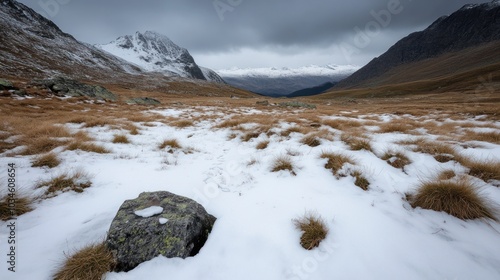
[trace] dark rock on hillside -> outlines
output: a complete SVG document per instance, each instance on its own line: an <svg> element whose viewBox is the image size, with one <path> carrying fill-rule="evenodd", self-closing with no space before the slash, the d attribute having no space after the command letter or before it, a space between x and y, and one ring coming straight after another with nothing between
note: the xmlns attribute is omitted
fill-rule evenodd
<svg viewBox="0 0 500 280"><path fill-rule="evenodd" d="M471 5L467 5L449 16L445 16L438 19L424 31L412 33L398 42L387 51L379 57L374 59L368 64L349 77L341 81L335 88L353 88L359 86L366 86L368 80L378 77L393 68L400 65L415 62L434 57L447 53L457 51L476 46L493 41L500 40L500 1L496 0L490 3Z"/></svg>
<svg viewBox="0 0 500 280"><path fill-rule="evenodd" d="M161 102L155 99L147 97L142 97L144 98L134 98L127 101L125 102L128 104L146 105L160 105L161 103Z"/></svg>
<svg viewBox="0 0 500 280"><path fill-rule="evenodd" d="M55 94L59 96L66 96L77 97L84 96L98 99L102 100L115 101L117 100L117 96L103 87L102 86L85 84L74 80L62 77L56 77L58 78L41 81L41 84L48 88Z"/></svg>
<svg viewBox="0 0 500 280"><path fill-rule="evenodd" d="M178 257L183 258L196 255L205 243L211 231L216 218L209 214L201 205L190 199L167 192L144 193L140 194L138 198L125 201L120 208L110 227L107 238L106 243L116 258L117 263L116 271L129 271L144 262L152 259L160 255L170 258Z"/></svg>
<svg viewBox="0 0 500 280"><path fill-rule="evenodd" d="M0 90L11 90L15 89L15 88L12 83L11 81L3 79L0 79Z"/></svg>

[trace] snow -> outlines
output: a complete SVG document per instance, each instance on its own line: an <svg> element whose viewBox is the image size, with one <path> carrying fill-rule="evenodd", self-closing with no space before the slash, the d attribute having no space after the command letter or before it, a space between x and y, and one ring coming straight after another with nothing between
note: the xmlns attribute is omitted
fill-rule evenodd
<svg viewBox="0 0 500 280"><path fill-rule="evenodd" d="M130 135L131 144L112 144L111 139L120 129L108 127L86 128L75 125L67 125L74 131L83 129L113 152L109 154L99 154L76 151L58 151L63 164L55 169L31 168L31 156L0 157L0 167L14 161L17 167L18 194L31 194L36 183L66 171L83 169L92 176L93 185L82 193L67 192L38 202L33 211L17 218L17 271L14 275L6 270L6 253L7 222L0 221L0 250L4 256L0 266L0 279L49 279L65 256L89 244L103 241L116 213L123 202L147 191L167 191L196 200L218 219L207 242L198 255L186 259L157 257L126 273L107 273L106 280L145 279L205 279L319 279L500 279L500 223L482 220L464 221L444 213L412 208L404 199L406 193L413 191L421 181L434 178L440 171L450 169L464 173L464 168L452 162L443 164L434 160L432 156L404 150L413 162L404 172L389 165L372 153L365 151L351 151L338 139L331 141L323 140L321 146L313 148L300 143L301 134L295 133L288 138L263 135L246 143L236 138L228 141L229 130L212 129L214 125L233 115L221 115L217 108L199 107L198 108L154 110L164 116L220 116L199 122L193 127L180 129L157 122L140 127L140 135ZM331 231L318 249L306 251L299 244L300 232L295 229L292 220L310 211L320 214ZM370 190L366 192L356 187L352 177L336 178L324 168L325 160L318 157L324 151L339 152L353 157L356 163L352 168L362 171L371 183ZM398 133L378 134L372 136L375 151L405 149L395 142L416 136ZM294 150L297 177L287 172L271 173L270 169L273 159ZM491 144L485 147L465 149L468 156L500 160L500 145ZM158 150L157 145L165 138L176 138L184 148L171 153ZM481 192L493 202L500 203L500 188L481 181ZM255 144L264 139L271 141L267 150L255 150ZM138 213L146 216L158 214L159 208L153 207ZM0 176L0 195L5 193L5 170ZM240 114L262 114L258 110L242 108ZM390 121L394 115L382 115L383 121ZM169 225L161 217L159 223ZM185 152L186 148L193 148L191 153ZM283 122L281 128L291 125Z"/></svg>
<svg viewBox="0 0 500 280"><path fill-rule="evenodd" d="M312 76L332 76L346 74L351 74L359 69L361 67L354 65L327 65L325 66L311 65L302 67L294 68L239 68L223 69L215 71L222 77L249 77L256 76L273 78L282 77L289 77L309 75Z"/></svg>
<svg viewBox="0 0 500 280"><path fill-rule="evenodd" d="M163 225L167 223L169 220L165 218L159 218L159 223Z"/></svg>
<svg viewBox="0 0 500 280"><path fill-rule="evenodd" d="M153 206L140 210L134 211L134 214L141 217L146 218L154 216L162 213L163 212L163 208L159 206Z"/></svg>

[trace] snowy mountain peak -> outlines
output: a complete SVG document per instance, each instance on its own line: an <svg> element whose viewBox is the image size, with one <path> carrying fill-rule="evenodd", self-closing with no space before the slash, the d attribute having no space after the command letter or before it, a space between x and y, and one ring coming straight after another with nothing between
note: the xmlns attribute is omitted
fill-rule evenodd
<svg viewBox="0 0 500 280"><path fill-rule="evenodd" d="M103 45L96 46L112 54L137 65L146 71L151 72L162 72L169 75L213 81L219 82L223 81L217 74L209 69L201 69L195 62L193 58L186 49L177 45L166 36L153 31L147 31L143 33L137 32L133 35L128 35L120 37L110 43Z"/></svg>

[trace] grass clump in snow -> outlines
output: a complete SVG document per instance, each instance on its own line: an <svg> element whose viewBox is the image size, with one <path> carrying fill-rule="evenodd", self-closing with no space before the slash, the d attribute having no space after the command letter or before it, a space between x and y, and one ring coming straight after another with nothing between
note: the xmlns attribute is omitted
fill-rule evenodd
<svg viewBox="0 0 500 280"><path fill-rule="evenodd" d="M37 156L32 162L32 167L44 167L53 168L58 166L61 162L57 156L56 154L51 152L43 155Z"/></svg>
<svg viewBox="0 0 500 280"><path fill-rule="evenodd" d="M89 178L90 176L86 173L78 171L71 174L62 174L51 179L46 181L42 181L38 183L36 187L39 188L46 187L45 195L50 197L51 196L55 196L59 192L63 192L74 191L80 193L92 185Z"/></svg>
<svg viewBox="0 0 500 280"><path fill-rule="evenodd" d="M256 149L259 150L263 150L267 148L270 142L271 141L266 140L264 141L262 141L257 144Z"/></svg>
<svg viewBox="0 0 500 280"><path fill-rule="evenodd" d="M17 196L13 199L6 195L0 199L0 220L5 221L13 217L19 216L33 210L31 206L33 200L27 197Z"/></svg>
<svg viewBox="0 0 500 280"><path fill-rule="evenodd" d="M301 139L301 143L307 145L311 147L316 147L321 145L321 141L314 135L306 135Z"/></svg>
<svg viewBox="0 0 500 280"><path fill-rule="evenodd" d="M59 140L55 138L49 137L43 137L39 138L31 139L25 142L26 146L26 147L22 154L25 155L34 155L46 153L50 152L54 149L58 147L66 144L68 142L65 140Z"/></svg>
<svg viewBox="0 0 500 280"><path fill-rule="evenodd" d="M98 280L102 279L103 274L113 270L115 266L115 261L113 256L103 241L103 243L88 246L82 249L70 256L66 255L66 259L64 263L54 275L54 280L70 280L81 279Z"/></svg>
<svg viewBox="0 0 500 280"><path fill-rule="evenodd" d="M327 169L331 170L334 175L338 175L338 173L342 168L345 163L353 164L355 163L351 157L339 154L327 152L323 152L320 156L320 158L328 160L324 167Z"/></svg>
<svg viewBox="0 0 500 280"><path fill-rule="evenodd" d="M479 195L474 185L468 179L462 179L453 181L449 180L443 181L425 182L420 185L415 194L410 194L408 197L411 206L415 208L419 207L426 209L445 212L458 218L463 220L470 219L487 218L496 220L493 208L488 201Z"/></svg>
<svg viewBox="0 0 500 280"><path fill-rule="evenodd" d="M347 144L350 148L351 150L356 151L364 150L368 151L372 151L372 146L371 148L370 140L365 138L343 133L341 136L341 140Z"/></svg>
<svg viewBox="0 0 500 280"><path fill-rule="evenodd" d="M251 140L252 139L257 138L259 137L261 133L259 132L248 132L243 135L242 135L241 139L243 142L247 142Z"/></svg>
<svg viewBox="0 0 500 280"><path fill-rule="evenodd" d="M369 188L370 183L369 182L363 175L360 171L355 171L351 174L355 179L355 185L362 189L362 190L367 191Z"/></svg>
<svg viewBox="0 0 500 280"><path fill-rule="evenodd" d="M459 162L465 167L469 168L469 175L476 177L486 182L493 180L500 180L500 162L492 160L479 160L473 159L463 156L459 156L457 160Z"/></svg>
<svg viewBox="0 0 500 280"><path fill-rule="evenodd" d="M72 151L79 150L87 152L91 152L101 154L106 154L110 152L110 151L105 148L94 143L82 142L77 141L73 141L68 145L66 149Z"/></svg>
<svg viewBox="0 0 500 280"><path fill-rule="evenodd" d="M438 177L439 180L449 180L455 177L456 175L455 171L451 170L445 170L441 172Z"/></svg>
<svg viewBox="0 0 500 280"><path fill-rule="evenodd" d="M125 135L121 135L115 134L113 137L112 143L119 144L126 144L130 143L130 142L127 136Z"/></svg>
<svg viewBox="0 0 500 280"><path fill-rule="evenodd" d="M480 141L498 144L500 144L500 133L498 132L477 132L469 130L467 130L465 134L462 138L462 140L469 141Z"/></svg>
<svg viewBox="0 0 500 280"><path fill-rule="evenodd" d="M320 245L321 241L325 239L328 233L328 229L323 219L316 214L309 213L301 217L293 220L295 227L303 233L300 239L300 243L303 248L307 250L311 250L316 247Z"/></svg>
<svg viewBox="0 0 500 280"><path fill-rule="evenodd" d="M187 120L188 119L184 120L180 120L173 122L170 123L171 126L179 128L183 128L192 127L194 124L195 123L191 120Z"/></svg>
<svg viewBox="0 0 500 280"><path fill-rule="evenodd" d="M411 164L411 161L407 156L400 152L387 151L382 157L381 159L386 161L387 163L395 168L400 169L402 169L407 165Z"/></svg>
<svg viewBox="0 0 500 280"><path fill-rule="evenodd" d="M290 156L284 155L285 156L280 156L275 159L272 165L271 171L274 172L285 171L285 170L289 171L292 175L296 175L296 173L294 171L294 166L292 160Z"/></svg>
<svg viewBox="0 0 500 280"><path fill-rule="evenodd" d="M172 151L175 149L179 149L183 147L179 144L179 143L177 139L167 139L163 141L163 142L159 144L158 148L161 150L168 148Z"/></svg>

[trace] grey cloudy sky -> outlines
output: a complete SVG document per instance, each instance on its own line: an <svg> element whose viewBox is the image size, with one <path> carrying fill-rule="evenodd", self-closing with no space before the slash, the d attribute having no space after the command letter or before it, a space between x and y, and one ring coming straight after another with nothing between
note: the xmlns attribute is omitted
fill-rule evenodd
<svg viewBox="0 0 500 280"><path fill-rule="evenodd" d="M361 66L382 53L401 38L412 32L422 30L442 15L448 15L466 4L489 2L484 0L291 0L88 0L18 0L55 22L63 31L69 33L81 41L94 44L105 44L121 36L150 30L165 34L177 44L188 49L198 64L215 69L235 67L294 67L315 64L356 64Z"/></svg>

